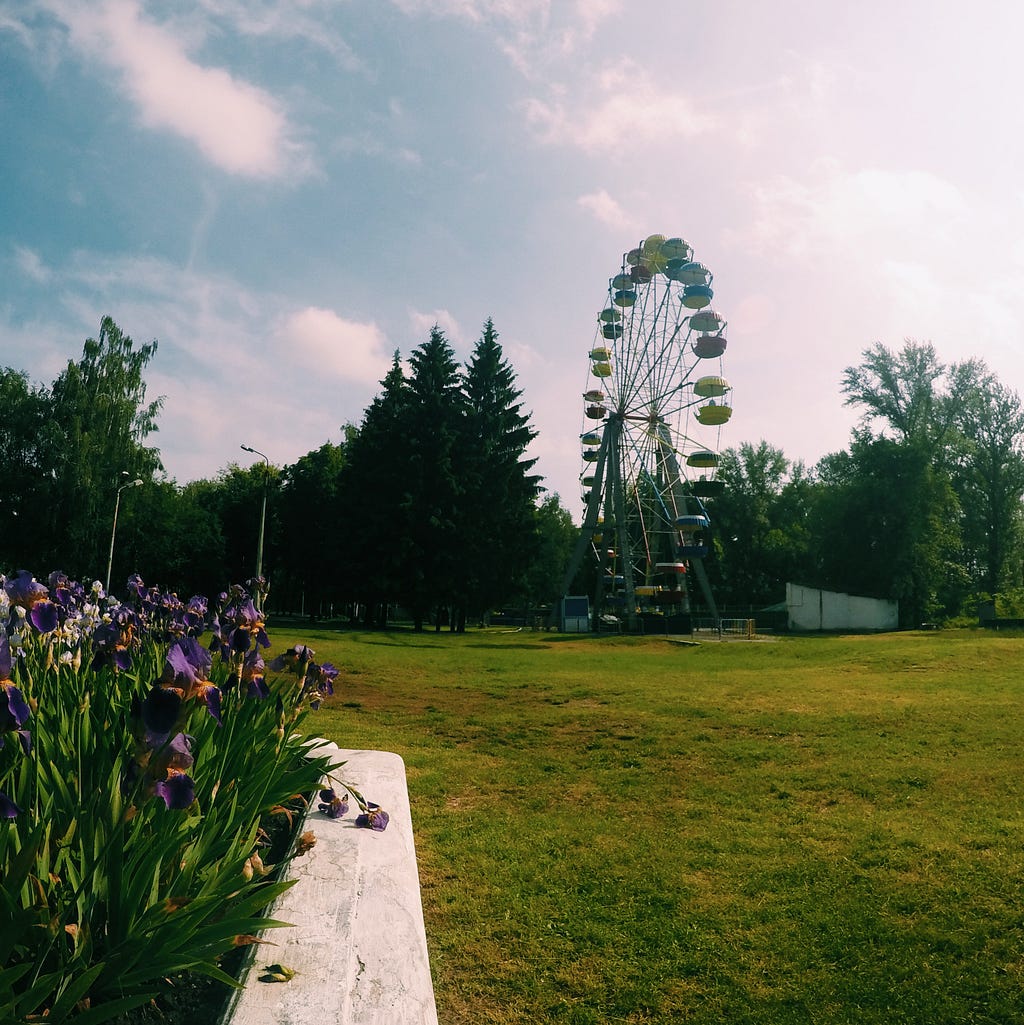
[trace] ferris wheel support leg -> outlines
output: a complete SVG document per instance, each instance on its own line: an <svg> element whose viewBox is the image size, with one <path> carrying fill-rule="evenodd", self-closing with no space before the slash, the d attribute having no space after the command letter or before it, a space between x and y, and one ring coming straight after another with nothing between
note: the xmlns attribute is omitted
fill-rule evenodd
<svg viewBox="0 0 1024 1025"><path fill-rule="evenodd" d="M560 600L567 594L580 567L585 553L592 545L595 532L597 531L605 479L608 450L608 439L607 434L602 440L595 469L595 483L591 490L582 526L571 556L563 575L560 591L552 605L548 625L551 629L558 625L558 609Z"/></svg>
<svg viewBox="0 0 1024 1025"><path fill-rule="evenodd" d="M716 625L716 629L720 630L721 626L717 607L712 594L709 582L702 558L695 557L690 560L702 592L703 596Z"/></svg>

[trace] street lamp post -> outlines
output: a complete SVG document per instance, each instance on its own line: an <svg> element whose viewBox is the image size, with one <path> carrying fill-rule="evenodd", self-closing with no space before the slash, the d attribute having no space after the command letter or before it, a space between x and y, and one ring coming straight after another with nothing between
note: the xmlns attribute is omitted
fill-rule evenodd
<svg viewBox="0 0 1024 1025"><path fill-rule="evenodd" d="M121 492L127 488L143 485L143 481L140 477L119 486L117 490L114 511L108 562L105 591L109 594L112 569L113 556L119 506ZM127 476L128 471L122 471L122 476Z"/></svg>
<svg viewBox="0 0 1024 1025"><path fill-rule="evenodd" d="M262 577L262 573L264 538L269 472L269 458L263 453L242 443L241 449L261 457L265 461L264 483L257 551L257 564L256 575L258 579Z"/></svg>

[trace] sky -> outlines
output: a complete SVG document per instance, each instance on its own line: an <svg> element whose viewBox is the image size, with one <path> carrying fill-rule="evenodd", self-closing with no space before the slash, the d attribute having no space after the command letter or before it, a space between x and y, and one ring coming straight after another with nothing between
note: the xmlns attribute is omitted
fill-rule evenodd
<svg viewBox="0 0 1024 1025"><path fill-rule="evenodd" d="M735 413L715 442L720 449L764 440L808 465L847 446L858 412L842 404L841 375L875 342L931 341L944 363L980 357L1011 390L1024 387L1024 61L1024 6L1016 2L928 0L774 0L188 0L0 0L0 362L49 385L109 314L138 343L159 341L146 375L149 398L164 397L156 443L169 478L183 483L254 461L243 444L286 466L359 422L397 350L405 357L439 325L464 362L491 316L538 435L531 450L546 487L579 517L581 409L597 318L624 253L652 233L684 237L714 276L714 306L728 321L724 368Z"/></svg>

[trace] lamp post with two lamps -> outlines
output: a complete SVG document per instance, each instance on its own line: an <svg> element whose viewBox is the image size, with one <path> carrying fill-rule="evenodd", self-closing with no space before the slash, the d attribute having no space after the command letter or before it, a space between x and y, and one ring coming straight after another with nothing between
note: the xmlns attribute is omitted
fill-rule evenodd
<svg viewBox="0 0 1024 1025"><path fill-rule="evenodd" d="M262 578L264 537L269 476L269 459L263 452L241 443L240 449L259 456L265 461L264 480L260 525L258 539L256 577Z"/></svg>
<svg viewBox="0 0 1024 1025"><path fill-rule="evenodd" d="M117 489L111 535L105 590L109 594L112 569L113 557L118 515L121 492L128 488L137 487L144 483L140 477L122 484ZM122 476L128 476L128 471L121 471Z"/></svg>

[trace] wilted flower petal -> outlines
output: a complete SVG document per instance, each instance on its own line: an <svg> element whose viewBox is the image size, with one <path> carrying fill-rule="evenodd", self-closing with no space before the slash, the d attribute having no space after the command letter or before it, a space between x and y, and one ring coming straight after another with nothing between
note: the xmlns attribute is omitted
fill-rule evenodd
<svg viewBox="0 0 1024 1025"><path fill-rule="evenodd" d="M348 812L348 802L347 795L340 796L331 788L320 790L318 810L333 820L342 816Z"/></svg>
<svg viewBox="0 0 1024 1025"><path fill-rule="evenodd" d="M375 831L384 831L388 825L389 819L388 813L372 802L368 802L364 813L357 816L355 823L357 827L368 828Z"/></svg>
<svg viewBox="0 0 1024 1025"><path fill-rule="evenodd" d="M306 854L316 846L316 835L311 831L306 831L297 839L295 850L295 857L300 857Z"/></svg>

